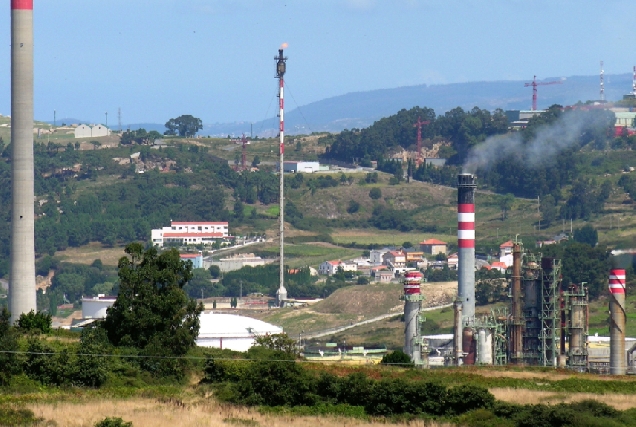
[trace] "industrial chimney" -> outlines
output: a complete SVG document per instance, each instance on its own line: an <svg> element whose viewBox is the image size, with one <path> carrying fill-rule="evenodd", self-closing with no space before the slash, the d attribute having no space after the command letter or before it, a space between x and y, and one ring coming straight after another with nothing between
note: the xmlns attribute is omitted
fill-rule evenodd
<svg viewBox="0 0 636 427"><path fill-rule="evenodd" d="M625 331L626 316L625 313L625 284L626 274L624 269L610 269L609 281L610 301L609 305L610 315L610 374L615 375L626 375Z"/></svg>
<svg viewBox="0 0 636 427"><path fill-rule="evenodd" d="M476 186L475 181L475 177L471 174L463 173L458 175L458 299L462 304L462 320L464 324L473 323L475 312L475 284L474 280L475 274L475 217L474 194Z"/></svg>
<svg viewBox="0 0 636 427"><path fill-rule="evenodd" d="M287 298L287 291L284 285L284 75L286 71L286 63L287 57L283 57L283 51L285 44L278 51L278 56L273 58L276 62L276 77L279 81L279 151L279 235L280 255L279 288L276 293L277 301L279 307L283 306L284 302Z"/></svg>
<svg viewBox="0 0 636 427"><path fill-rule="evenodd" d="M421 303L422 299L420 285L423 276L421 272L417 271L406 272L403 284L404 290L403 298L405 302L404 309L405 333L404 353L408 354L415 365L421 364L420 323L419 316L421 308Z"/></svg>
<svg viewBox="0 0 636 427"><path fill-rule="evenodd" d="M12 207L11 230L11 257L9 291L9 306L13 323L23 314L36 309L34 231L34 168L33 145L33 0L11 0L11 173Z"/></svg>

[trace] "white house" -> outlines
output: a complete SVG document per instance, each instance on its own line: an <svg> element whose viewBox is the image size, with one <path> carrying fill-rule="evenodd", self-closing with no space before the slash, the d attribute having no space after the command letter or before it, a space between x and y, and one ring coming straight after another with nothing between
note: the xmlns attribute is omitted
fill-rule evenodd
<svg viewBox="0 0 636 427"><path fill-rule="evenodd" d="M170 227L164 227L161 229L155 229L151 230L151 239L154 246L163 247L165 243L170 243L183 245L194 244L213 244L217 239L229 237L228 222L176 222L172 221Z"/></svg>
<svg viewBox="0 0 636 427"><path fill-rule="evenodd" d="M340 260L334 260L330 261L326 261L320 264L318 272L323 275L327 275L331 276L338 272L338 269L341 269L346 272L357 271L358 265L354 262L344 262Z"/></svg>
<svg viewBox="0 0 636 427"><path fill-rule="evenodd" d="M107 308L111 307L114 303L116 301L116 297L112 296L107 296L100 294L96 297L82 297L82 318L104 319L106 315Z"/></svg>

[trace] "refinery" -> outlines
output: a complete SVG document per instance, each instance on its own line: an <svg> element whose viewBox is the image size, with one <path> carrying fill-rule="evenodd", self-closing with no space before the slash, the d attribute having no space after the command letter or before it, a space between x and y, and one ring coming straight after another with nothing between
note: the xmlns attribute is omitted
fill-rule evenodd
<svg viewBox="0 0 636 427"><path fill-rule="evenodd" d="M561 260L524 250L522 242L517 240L513 245L513 263L508 275L510 304L508 308L495 310L486 315L475 315L475 226L475 175L462 173L458 177L458 295L453 305L454 321L452 337L445 335L422 336L419 329L425 318L420 312L423 300L420 288L423 274L416 272L406 272L404 279L404 317L405 325L404 352L410 356L413 363L421 367L475 365L505 365L565 368L580 372L608 373L614 375L627 374L628 358L636 349L636 345L626 352L625 321L625 290L626 270L614 269L608 272L609 318L609 354L601 350L591 350L590 342L599 341L599 337L589 337L589 297L585 283L570 285L566 291L561 288ZM434 361L429 359L428 354L437 354Z"/></svg>

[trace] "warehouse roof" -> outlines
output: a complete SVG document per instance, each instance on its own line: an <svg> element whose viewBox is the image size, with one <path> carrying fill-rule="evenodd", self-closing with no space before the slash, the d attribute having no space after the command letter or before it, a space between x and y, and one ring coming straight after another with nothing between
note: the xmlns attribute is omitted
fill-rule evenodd
<svg viewBox="0 0 636 427"><path fill-rule="evenodd" d="M207 312L209 313L202 313L199 317L200 321L199 338L230 337L245 337L245 338L267 334L278 334L283 332L282 328L259 320L248 317L231 314Z"/></svg>

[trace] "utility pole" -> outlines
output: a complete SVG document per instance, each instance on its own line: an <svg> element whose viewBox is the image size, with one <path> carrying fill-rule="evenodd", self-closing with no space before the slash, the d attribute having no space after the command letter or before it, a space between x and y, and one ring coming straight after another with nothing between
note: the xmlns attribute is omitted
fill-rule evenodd
<svg viewBox="0 0 636 427"><path fill-rule="evenodd" d="M108 123L107 118L108 120L108 114L106 111L105 116L105 127L108 127Z"/></svg>
<svg viewBox="0 0 636 427"><path fill-rule="evenodd" d="M537 207L539 219L539 233L541 230L541 220L540 203L540 198L541 197L537 196Z"/></svg>

